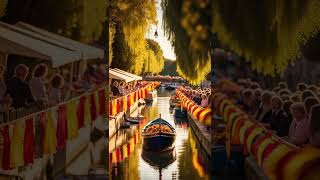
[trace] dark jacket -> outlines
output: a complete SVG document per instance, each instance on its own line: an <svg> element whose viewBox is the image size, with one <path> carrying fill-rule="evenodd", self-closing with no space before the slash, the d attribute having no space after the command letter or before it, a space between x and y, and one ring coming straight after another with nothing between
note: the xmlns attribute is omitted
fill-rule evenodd
<svg viewBox="0 0 320 180"><path fill-rule="evenodd" d="M33 95L32 97L31 91L28 84L25 82L16 77L14 77L8 81L7 84L7 90L6 94L9 94L12 99L12 106L17 109L18 108L25 107L29 105L34 102Z"/></svg>

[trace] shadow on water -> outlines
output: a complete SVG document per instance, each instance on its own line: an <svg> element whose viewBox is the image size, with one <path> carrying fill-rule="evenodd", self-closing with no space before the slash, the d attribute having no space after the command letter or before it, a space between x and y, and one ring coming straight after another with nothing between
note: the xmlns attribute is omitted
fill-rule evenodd
<svg viewBox="0 0 320 180"><path fill-rule="evenodd" d="M174 91L169 91L160 88L158 91L158 99L152 103L147 105L141 113L147 118L138 125L134 125L129 129L122 129L113 137L109 141L109 155L110 179L121 180L119 179L129 180L144 179L149 180L168 179L191 180L205 179L204 180L210 179L208 168L209 160L197 141L191 129L188 124L187 119L175 119L172 110L169 109L169 97L176 92ZM151 121L159 117L159 114L172 125L176 128L177 135L174 148L167 152L161 154L147 153L143 151L142 144L141 131L147 122Z"/></svg>

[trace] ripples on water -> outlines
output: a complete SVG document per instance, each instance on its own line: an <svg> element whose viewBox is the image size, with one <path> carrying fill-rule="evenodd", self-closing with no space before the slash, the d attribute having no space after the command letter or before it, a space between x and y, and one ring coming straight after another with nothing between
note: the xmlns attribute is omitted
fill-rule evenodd
<svg viewBox="0 0 320 180"><path fill-rule="evenodd" d="M158 94L158 99L151 104L153 105L147 105L141 113L146 116L146 120L141 122L139 125L133 126L129 129L120 130L116 135L109 140L109 157L110 179L133 180L139 179L146 180L155 180L159 179L168 180L174 179L187 180L209 179L209 177L206 164L209 164L207 159L196 140L191 129L188 125L186 119L175 119L172 110L169 110L169 100L170 96L174 91L170 92L159 89ZM176 128L177 134L175 145L172 156L164 154L160 160L164 161L165 158L172 158L171 164L170 164L163 168L159 168L159 165L145 161L142 156L142 144L141 131L146 123L159 117L161 113L161 117L166 120ZM153 159L158 155L155 155L150 157Z"/></svg>

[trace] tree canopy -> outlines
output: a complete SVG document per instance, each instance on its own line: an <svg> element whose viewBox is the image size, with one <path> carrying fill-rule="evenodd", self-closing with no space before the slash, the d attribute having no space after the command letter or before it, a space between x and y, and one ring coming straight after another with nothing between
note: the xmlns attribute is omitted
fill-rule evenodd
<svg viewBox="0 0 320 180"><path fill-rule="evenodd" d="M159 52L152 51L153 44L145 39L145 35L148 29L151 24L156 24L156 4L155 0L148 0L144 1L136 0L121 0L115 1L115 0L111 2L111 18L109 35L111 44L109 57L110 57L109 63L112 67L116 67L136 74L147 73L158 73L160 72L159 68L163 68L163 61L159 61L159 66L156 66L158 60L161 60Z"/></svg>
<svg viewBox="0 0 320 180"><path fill-rule="evenodd" d="M15 23L19 21L23 21L35 25L53 32L58 33L76 40L87 43L97 42L101 38L107 10L107 4L105 0L97 0L93 1L83 0L27 0L23 1L19 0L9 0L6 7L6 13L3 20L10 23ZM1 6L6 0L1 0Z"/></svg>
<svg viewBox="0 0 320 180"><path fill-rule="evenodd" d="M170 37L176 52L179 71L187 78L192 79L204 76L196 73L208 71L200 71L197 67L206 67L204 62L208 61L209 58L205 58L206 53L211 51L217 43L221 47L232 51L243 57L251 64L251 68L267 75L274 75L278 73L282 73L288 66L301 56L301 47L319 33L320 17L320 1L316 0L264 0L260 1L248 0L186 0L182 1L174 0L162 0L162 7L164 11L165 28ZM314 50L307 43L306 50L314 58ZM192 70L191 67L196 67L196 70Z"/></svg>

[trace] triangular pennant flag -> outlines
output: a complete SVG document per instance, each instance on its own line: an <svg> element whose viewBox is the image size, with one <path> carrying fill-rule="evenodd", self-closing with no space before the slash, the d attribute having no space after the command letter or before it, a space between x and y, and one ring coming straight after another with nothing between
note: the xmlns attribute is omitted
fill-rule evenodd
<svg viewBox="0 0 320 180"><path fill-rule="evenodd" d="M24 147L23 148L24 136L24 121L16 121L15 125L14 123L13 126L13 133L11 139L11 146L10 151L11 149L10 156L10 165L12 168L16 168L24 165L24 160L23 155L24 155L23 151Z"/></svg>
<svg viewBox="0 0 320 180"><path fill-rule="evenodd" d="M58 109L57 127L56 133L57 143L57 148L58 150L62 150L66 148L67 130L67 116L66 105L61 105Z"/></svg>
<svg viewBox="0 0 320 180"><path fill-rule="evenodd" d="M50 110L46 112L46 115L47 119L46 126L44 136L44 144L43 150L44 154L51 154L56 152L57 143L56 134L56 128L55 130L54 123L52 117L52 111Z"/></svg>

